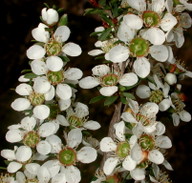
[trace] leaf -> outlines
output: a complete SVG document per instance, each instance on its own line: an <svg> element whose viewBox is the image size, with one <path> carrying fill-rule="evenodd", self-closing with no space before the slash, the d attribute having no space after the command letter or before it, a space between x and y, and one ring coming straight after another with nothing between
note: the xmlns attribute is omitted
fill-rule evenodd
<svg viewBox="0 0 192 183"><path fill-rule="evenodd" d="M25 69L20 72L23 73L31 72L31 69Z"/></svg>
<svg viewBox="0 0 192 183"><path fill-rule="evenodd" d="M37 75L33 73L26 73L24 76L24 78L31 79L35 78L39 75Z"/></svg>
<svg viewBox="0 0 192 183"><path fill-rule="evenodd" d="M123 95L124 96L131 99L135 99L135 97L132 93L124 92Z"/></svg>
<svg viewBox="0 0 192 183"><path fill-rule="evenodd" d="M71 60L66 56L59 56L62 60L64 62L69 62Z"/></svg>
<svg viewBox="0 0 192 183"><path fill-rule="evenodd" d="M95 8L97 9L93 8L87 8L85 11L84 15L91 14L99 14L99 15L104 13L104 10L99 9Z"/></svg>
<svg viewBox="0 0 192 183"><path fill-rule="evenodd" d="M64 14L60 19L58 25L60 26L67 25L68 21L68 19L67 14Z"/></svg>
<svg viewBox="0 0 192 183"><path fill-rule="evenodd" d="M112 29L113 28L109 28L105 30L104 30L98 38L101 42L102 41L106 40L108 36L109 36Z"/></svg>
<svg viewBox="0 0 192 183"><path fill-rule="evenodd" d="M109 106L115 102L118 98L120 96L112 96L108 97L105 99L104 106Z"/></svg>
<svg viewBox="0 0 192 183"><path fill-rule="evenodd" d="M100 14L101 18L105 21L103 22L107 22L109 25L113 26L113 21L112 21L110 17L109 19L109 16L105 14Z"/></svg>
<svg viewBox="0 0 192 183"><path fill-rule="evenodd" d="M89 103L90 104L95 103L105 98L105 97L101 95L102 96L97 96L91 99Z"/></svg>
<svg viewBox="0 0 192 183"><path fill-rule="evenodd" d="M128 103L126 99L126 97L121 97L120 99L123 104L127 104Z"/></svg>
<svg viewBox="0 0 192 183"><path fill-rule="evenodd" d="M98 4L103 7L106 6L106 0L99 0Z"/></svg>

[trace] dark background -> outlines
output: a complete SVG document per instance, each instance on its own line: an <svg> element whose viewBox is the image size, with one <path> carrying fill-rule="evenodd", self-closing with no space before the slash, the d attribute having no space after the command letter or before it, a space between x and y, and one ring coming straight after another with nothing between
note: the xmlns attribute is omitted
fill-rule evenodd
<svg viewBox="0 0 192 183"><path fill-rule="evenodd" d="M39 17L41 13L41 9L44 7L43 3L45 2L51 5L55 4L57 7L64 8L66 13L69 15L69 26L72 32L69 41L77 43L81 46L84 51L82 55L77 58L71 58L71 65L81 68L85 74L90 74L90 69L98 63L91 57L85 54L94 47L95 38L89 36L90 33L94 31L94 28L100 24L97 17L93 16L83 16L83 8L90 7L86 0L48 0L44 1L40 0L2 0L0 8L0 86L0 141L0 149L13 147L5 141L5 134L7 131L7 126L20 122L21 114L12 110L10 106L11 102L17 97L13 89L18 85L18 77L20 76L23 69L29 68L28 61L29 61L26 56L26 51L32 44L31 30L36 27L40 21ZM192 182L192 147L192 123L181 122L180 127L175 127L169 122L167 122L167 135L172 139L173 147L168 152L167 158L174 168L174 171L169 173L174 183L188 182ZM186 41L183 47L179 49L175 49L176 58L181 59L185 62L187 67L192 71L192 28L185 32ZM93 120L98 120L103 125L109 123L113 108L100 107L98 103L97 105L90 105L92 115L91 116ZM192 79L188 78L183 82L183 90L187 97L187 110L192 113ZM81 102L88 103L89 99L93 96L91 92L84 89L81 93ZM107 134L107 128L103 128L102 133L100 138ZM0 166L4 166L3 159L0 158L1 163ZM83 178L85 183L89 182L90 179ZM91 169L95 168L93 164ZM84 172L89 171L84 169Z"/></svg>

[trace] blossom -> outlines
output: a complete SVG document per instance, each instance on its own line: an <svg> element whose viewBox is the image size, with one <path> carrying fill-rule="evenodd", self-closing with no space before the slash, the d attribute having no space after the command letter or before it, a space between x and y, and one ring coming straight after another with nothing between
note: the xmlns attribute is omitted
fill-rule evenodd
<svg viewBox="0 0 192 183"><path fill-rule="evenodd" d="M131 86L135 85L138 81L138 79L137 75L132 72L121 75L120 73L115 70L113 70L108 66L104 64L96 66L92 69L93 76L88 76L84 78L79 81L79 85L81 88L88 89L93 88L99 85L101 85L101 87L99 90L100 93L104 96L111 96L118 91L118 87L117 85L118 83L123 86Z"/></svg>
<svg viewBox="0 0 192 183"><path fill-rule="evenodd" d="M58 22L59 18L58 12L55 10L51 8L50 7L47 11L47 8L43 8L41 12L42 17L43 21L47 23L49 25L53 25L53 24Z"/></svg>

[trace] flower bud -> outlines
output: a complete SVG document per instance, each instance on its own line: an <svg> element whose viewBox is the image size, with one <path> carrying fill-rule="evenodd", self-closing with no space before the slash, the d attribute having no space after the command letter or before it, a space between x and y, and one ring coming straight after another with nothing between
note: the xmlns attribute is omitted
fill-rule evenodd
<svg viewBox="0 0 192 183"><path fill-rule="evenodd" d="M177 79L175 74L171 73L167 73L165 77L165 81L170 85L173 85L177 83Z"/></svg>
<svg viewBox="0 0 192 183"><path fill-rule="evenodd" d="M51 8L50 7L47 11L47 8L43 8L41 13L43 21L45 21L48 25L52 25L58 22L59 18L59 16L56 10L55 10Z"/></svg>

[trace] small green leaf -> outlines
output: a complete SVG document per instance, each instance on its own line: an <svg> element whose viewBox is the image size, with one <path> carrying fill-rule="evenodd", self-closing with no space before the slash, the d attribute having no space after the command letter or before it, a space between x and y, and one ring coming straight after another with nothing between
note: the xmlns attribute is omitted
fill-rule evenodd
<svg viewBox="0 0 192 183"><path fill-rule="evenodd" d="M63 61L64 62L69 62L71 60L66 56L59 56Z"/></svg>
<svg viewBox="0 0 192 183"><path fill-rule="evenodd" d="M35 78L39 75L37 75L33 73L26 73L24 76L24 78L31 79Z"/></svg>
<svg viewBox="0 0 192 183"><path fill-rule="evenodd" d="M85 11L84 15L91 14L99 14L99 15L104 13L104 10L99 9L95 8L87 8Z"/></svg>
<svg viewBox="0 0 192 183"><path fill-rule="evenodd" d="M95 103L105 98L105 97L101 95L102 96L97 96L91 99L89 103L90 104Z"/></svg>
<svg viewBox="0 0 192 183"><path fill-rule="evenodd" d="M101 42L102 41L106 40L109 36L112 29L113 28L109 28L105 30L104 30L98 38Z"/></svg>
<svg viewBox="0 0 192 183"><path fill-rule="evenodd" d="M123 95L128 98L133 99L135 99L135 97L132 93L124 92Z"/></svg>
<svg viewBox="0 0 192 183"><path fill-rule="evenodd" d="M112 96L108 97L105 99L104 106L109 106L115 102L118 98L118 96Z"/></svg>
<svg viewBox="0 0 192 183"><path fill-rule="evenodd" d="M60 26L67 25L68 21L68 19L67 14L65 14L62 16L61 17L58 24Z"/></svg>
<svg viewBox="0 0 192 183"><path fill-rule="evenodd" d="M20 72L23 73L31 72L31 69L25 69Z"/></svg>
<svg viewBox="0 0 192 183"><path fill-rule="evenodd" d="M106 0L99 0L98 4L103 7L106 6Z"/></svg>
<svg viewBox="0 0 192 183"><path fill-rule="evenodd" d="M127 122L125 124L126 127L132 130L133 127L131 123Z"/></svg>
<svg viewBox="0 0 192 183"><path fill-rule="evenodd" d="M126 99L126 97L121 97L120 99L123 104L127 104L128 103Z"/></svg>

